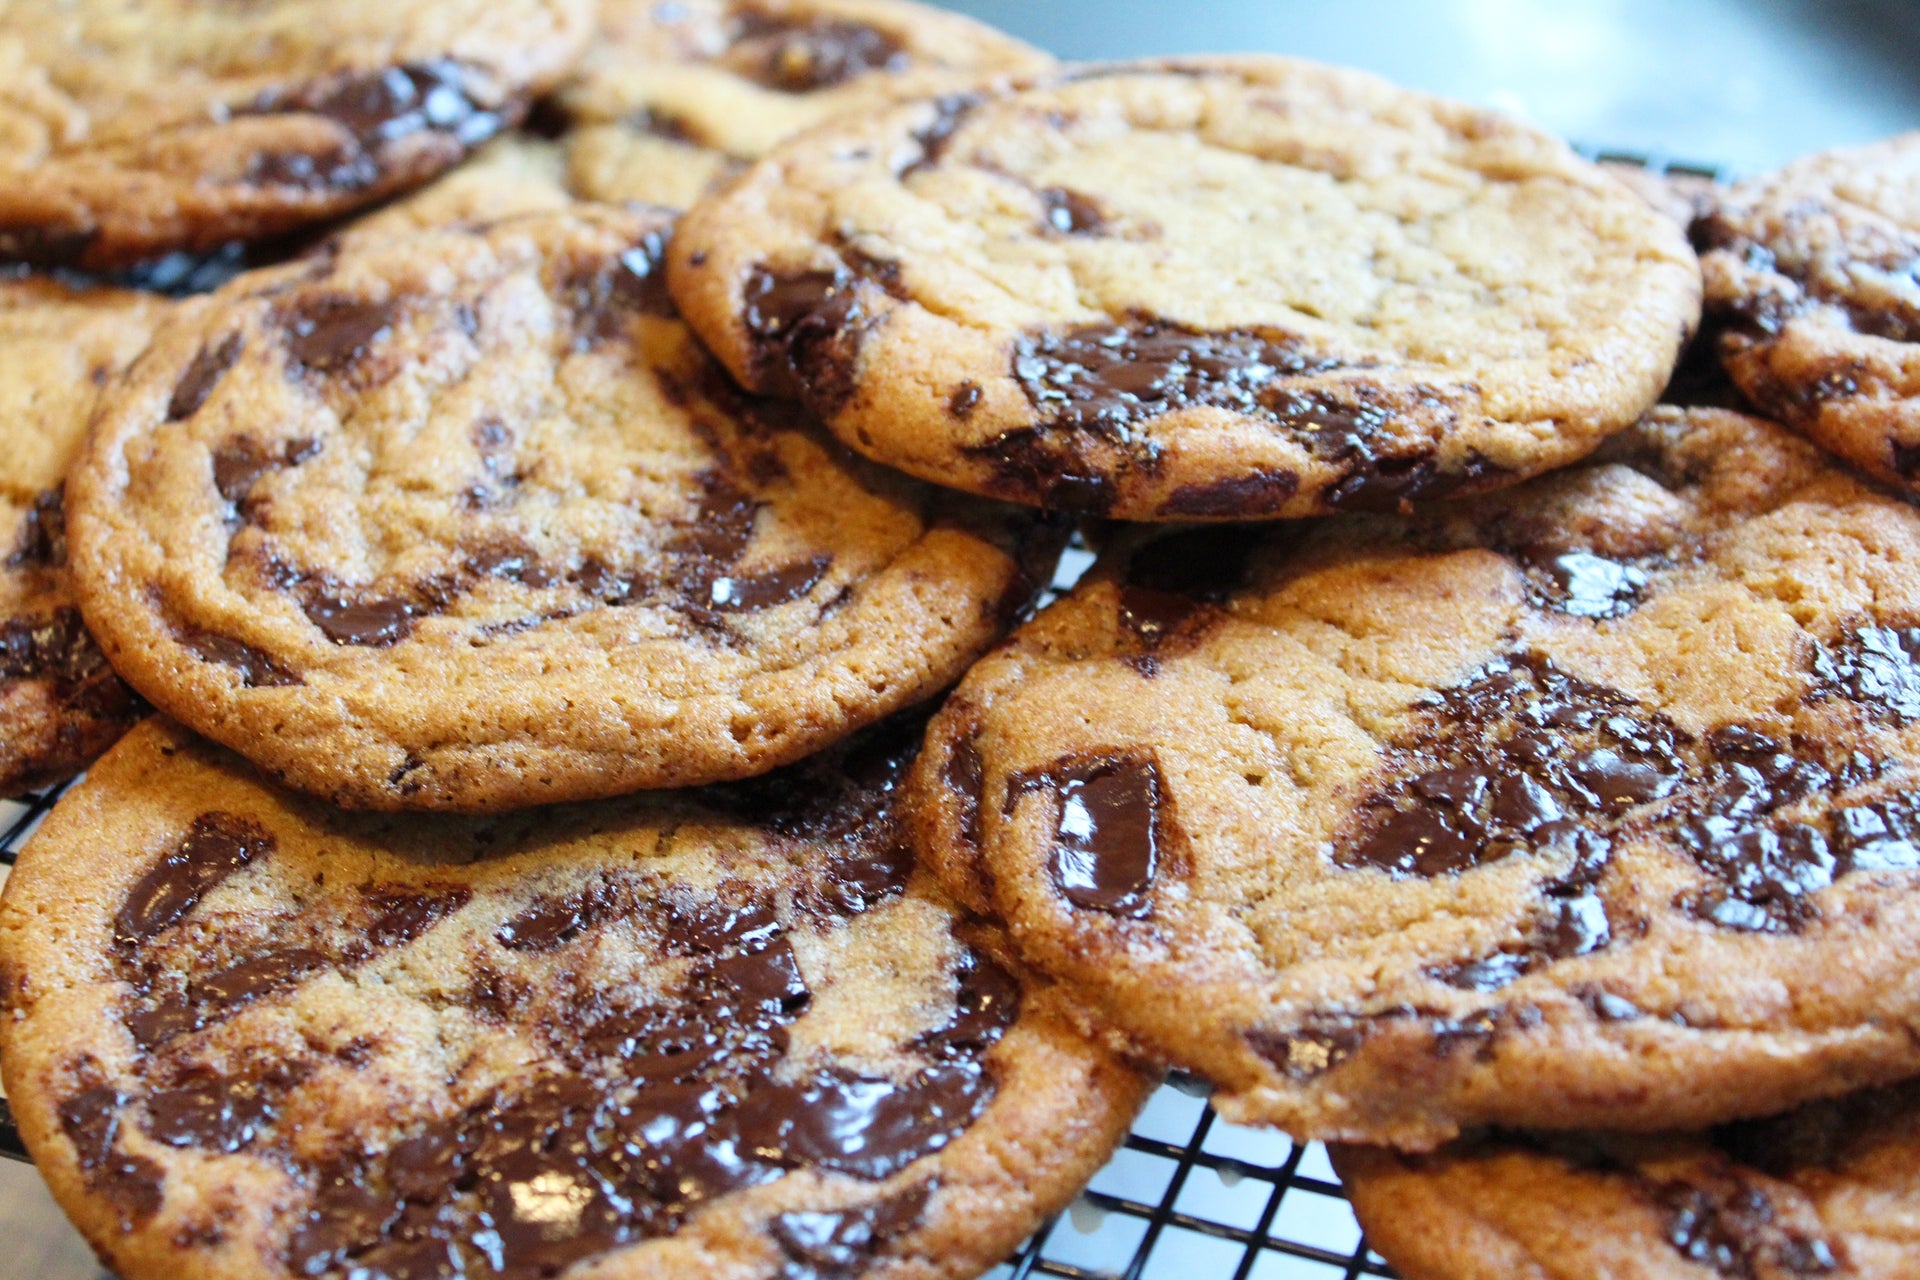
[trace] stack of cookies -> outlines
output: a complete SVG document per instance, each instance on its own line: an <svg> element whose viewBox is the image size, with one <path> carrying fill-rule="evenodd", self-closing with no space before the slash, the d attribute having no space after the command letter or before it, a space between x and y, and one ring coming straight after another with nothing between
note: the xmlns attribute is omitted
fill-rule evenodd
<svg viewBox="0 0 1920 1280"><path fill-rule="evenodd" d="M1732 192L1637 191L1512 119L1274 56L1068 67L978 24L899 0L275 0L0 2L0 44L16 83L0 107L0 395L7 401L0 786L11 792L89 771L33 837L0 901L0 1065L22 1132L63 1207L123 1277L843 1279L976 1276L1070 1199L1113 1150L1158 1071L1199 1075L1227 1117L1333 1143L1365 1225L1406 1277L1897 1275L1920 1263L1920 983L1904 961L1920 931L1920 421L1920 138L1812 160ZM1039 605L1075 533L1099 550L1078 586Z"/></svg>

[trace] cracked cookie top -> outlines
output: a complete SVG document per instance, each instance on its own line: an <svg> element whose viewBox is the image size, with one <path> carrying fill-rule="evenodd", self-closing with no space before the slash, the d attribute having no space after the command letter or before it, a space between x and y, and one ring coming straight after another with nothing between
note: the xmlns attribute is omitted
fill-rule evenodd
<svg viewBox="0 0 1920 1280"><path fill-rule="evenodd" d="M1894 1280L1909 1273L1920 1238L1914 1219L1920 1196L1920 1090L1908 1083L1815 1103L1783 1115L1692 1133L1630 1138L1617 1135L1500 1133L1476 1136L1422 1158L1363 1148L1335 1148L1332 1158L1371 1242L1408 1280L1468 1280L1497 1263L1505 1274L1569 1277L1608 1275L1633 1280L1796 1280L1806 1277Z"/></svg>
<svg viewBox="0 0 1920 1280"><path fill-rule="evenodd" d="M1709 311L1721 329L1720 354L1727 371L1749 400L1865 471L1911 492L1920 491L1920 132L1882 142L1812 156L1726 192L1698 226Z"/></svg>
<svg viewBox="0 0 1920 1280"><path fill-rule="evenodd" d="M1004 970L993 931L964 923L903 848L891 808L922 725L890 725L788 772L746 784L491 818L347 815L276 789L238 758L158 718L137 729L56 807L13 873L0 908L0 1044L13 1114L60 1202L119 1276L139 1280L194 1274L253 1280L435 1277L540 1280L560 1274L705 1280L934 1280L980 1274L1064 1204L1124 1136L1147 1080L1071 1028L1052 989Z"/></svg>
<svg viewBox="0 0 1920 1280"><path fill-rule="evenodd" d="M291 785L349 807L490 809L743 777L792 761L947 685L1001 632L1045 575L1049 535L1020 513L942 494L853 458L791 408L739 395L675 317L660 280L664 218L585 208L375 243L350 243L181 305L143 360L112 393L70 488L69 538L82 606L116 668L160 709L248 756Z"/></svg>
<svg viewBox="0 0 1920 1280"><path fill-rule="evenodd" d="M273 3L210 3L206 0L8 0L0 5L0 62L7 84L0 106L0 257L101 269L176 250L205 251L231 241L288 231L362 207L424 182L524 114L531 95L554 85L587 40L594 12L593 0L279 0Z"/></svg>
<svg viewBox="0 0 1920 1280"><path fill-rule="evenodd" d="M1006 920L1018 950L1150 1053L1209 1078L1222 1114L1309 1136L1427 1148L1472 1125L1686 1128L1764 1112L1920 1070L1920 1004L1907 959L1920 935L1920 614L1920 514L1837 469L1783 427L1717 410L1660 410L1580 466L1471 503L1438 503L1416 518L1364 514L1267 529L1211 528L1119 539L1078 587L975 668L936 719L912 785L915 838L963 903Z"/></svg>
<svg viewBox="0 0 1920 1280"><path fill-rule="evenodd" d="M671 285L690 323L747 386L799 395L853 448L928 480L1034 505L1139 520L1262 518L1373 508L1503 486L1579 458L1654 403L1698 317L1698 266L1678 227L1554 139L1497 115L1398 89L1366 75L1286 59L1245 57L1100 66L838 120L784 145L689 215L672 251Z"/></svg>

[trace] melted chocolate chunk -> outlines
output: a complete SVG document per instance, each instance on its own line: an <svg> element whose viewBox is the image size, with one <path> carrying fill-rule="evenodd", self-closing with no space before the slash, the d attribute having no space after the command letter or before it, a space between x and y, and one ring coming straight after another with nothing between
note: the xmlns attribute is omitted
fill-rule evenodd
<svg viewBox="0 0 1920 1280"><path fill-rule="evenodd" d="M20 539L3 564L10 569L33 568L58 568L66 564L67 552L63 489L57 486L39 493L22 518Z"/></svg>
<svg viewBox="0 0 1920 1280"><path fill-rule="evenodd" d="M145 1156L130 1155L118 1149L117 1142L122 1112L130 1100L111 1087L91 1087L63 1101L58 1108L62 1131L76 1149L77 1162L89 1190L106 1198L114 1207L124 1228L130 1229L149 1220L161 1209L165 1175L159 1165Z"/></svg>
<svg viewBox="0 0 1920 1280"><path fill-rule="evenodd" d="M467 886L427 884L415 887L374 884L360 887L359 894L369 913L363 937L343 949L343 957L354 962L361 962L375 952L409 944L464 907L471 900L472 892Z"/></svg>
<svg viewBox="0 0 1920 1280"><path fill-rule="evenodd" d="M1075 907L1138 919L1151 914L1150 888L1159 867L1163 789L1157 765L1150 761L1103 758L1087 761L1068 761L1034 773L1016 775L1007 793L1009 813L1026 792L1043 789L1057 795L1059 806L1050 866L1056 889Z"/></svg>
<svg viewBox="0 0 1920 1280"><path fill-rule="evenodd" d="M1042 222L1045 228L1062 235L1099 235L1106 225L1106 214L1097 201L1080 193L1065 188L1055 187L1042 190L1039 194L1042 212Z"/></svg>
<svg viewBox="0 0 1920 1280"><path fill-rule="evenodd" d="M632 317L639 315L670 317L677 314L665 285L665 254L671 228L649 231L640 242L612 259L589 264L569 281L570 306L580 318L581 345L585 346L620 339L630 331Z"/></svg>
<svg viewBox="0 0 1920 1280"><path fill-rule="evenodd" d="M175 634L181 645L202 660L230 667L240 673L243 684L250 688L291 686L303 683L301 677L258 648L239 640L195 627L175 627Z"/></svg>
<svg viewBox="0 0 1920 1280"><path fill-rule="evenodd" d="M943 769L943 782L956 799L958 823L961 836L970 850L979 851L982 841L981 819L984 789L984 767L975 733L966 733L954 742Z"/></svg>
<svg viewBox="0 0 1920 1280"><path fill-rule="evenodd" d="M332 965L336 959L327 953L302 947L268 951L237 963L206 978L191 977L185 991L178 996L163 998L151 1008L133 1011L125 1021L136 1042L148 1050L226 1019L256 1000L288 989L312 972Z"/></svg>
<svg viewBox="0 0 1920 1280"><path fill-rule="evenodd" d="M600 881L589 887L558 898L543 897L499 927L495 934L496 941L505 949L541 952L556 949L624 909L623 898L611 883Z"/></svg>
<svg viewBox="0 0 1920 1280"><path fill-rule="evenodd" d="M1164 517L1241 519L1278 513L1299 491L1299 476L1293 471L1281 469L1230 477L1206 483L1179 486L1160 507L1159 514Z"/></svg>
<svg viewBox="0 0 1920 1280"><path fill-rule="evenodd" d="M302 464L318 454L322 446L312 438L293 439L275 447L265 445L251 435L243 435L225 442L212 453L212 471L216 489L227 502L239 508L245 503L254 485L264 476L272 472Z"/></svg>
<svg viewBox="0 0 1920 1280"><path fill-rule="evenodd" d="M390 333L399 308L392 302L375 302L349 298L324 297L309 302L304 309L282 317L288 334L287 347L293 359L307 368L326 375L344 371Z"/></svg>
<svg viewBox="0 0 1920 1280"><path fill-rule="evenodd" d="M779 273L757 266L745 284L744 319L757 344L756 363L778 392L802 399L811 411L829 419L843 406L853 391L853 372L868 316L860 301L856 278L844 270Z"/></svg>
<svg viewBox="0 0 1920 1280"><path fill-rule="evenodd" d="M1049 512L1098 516L1108 513L1116 499L1110 461L1097 456L1085 437L1037 428L1022 428L1004 433L983 445L967 446L967 455L984 460L991 468L990 489L1003 497L1030 502ZM1150 441L1138 442L1141 465L1149 469L1157 465L1158 449Z"/></svg>
<svg viewBox="0 0 1920 1280"><path fill-rule="evenodd" d="M106 661L86 628L77 608L62 607L46 618L13 618L0 625L0 681L23 680L45 680L65 689L73 689L106 672Z"/></svg>
<svg viewBox="0 0 1920 1280"><path fill-rule="evenodd" d="M725 612L748 612L769 608L803 598L826 576L834 558L830 555L817 555L808 559L750 576L714 578L709 587L708 607Z"/></svg>
<svg viewBox="0 0 1920 1280"><path fill-rule="evenodd" d="M1667 1211L1666 1240L1682 1257L1737 1280L1754 1280L1778 1272L1799 1276L1826 1275L1839 1269L1830 1243L1791 1229L1778 1222L1777 1210L1765 1191L1734 1175L1708 1186L1686 1182L1645 1182L1648 1192Z"/></svg>
<svg viewBox="0 0 1920 1280"><path fill-rule="evenodd" d="M313 595L303 606L309 618L334 645L385 648L397 644L411 633L417 610L411 602L395 599L348 600L328 592Z"/></svg>
<svg viewBox="0 0 1920 1280"><path fill-rule="evenodd" d="M803 1212L782 1214L773 1221L770 1231L785 1259L780 1280L858 1280L891 1240L905 1233L919 1221L936 1184L927 1180L892 1196L861 1206L835 1212Z"/></svg>
<svg viewBox="0 0 1920 1280"><path fill-rule="evenodd" d="M1427 741L1396 749L1396 780L1359 806L1357 819L1335 836L1333 858L1341 868L1373 867L1397 877L1445 875L1541 847L1558 847L1572 828L1618 818L1631 808L1669 796L1684 782L1687 766L1679 752L1684 738L1668 721L1617 692L1574 679L1534 654L1496 661L1465 684L1439 695Z"/></svg>
<svg viewBox="0 0 1920 1280"><path fill-rule="evenodd" d="M805 94L828 88L869 73L905 71L911 62L898 37L864 24L818 16L807 18L751 10L740 16L730 47L723 59L728 68L764 87L791 94Z"/></svg>
<svg viewBox="0 0 1920 1280"><path fill-rule="evenodd" d="M257 858L269 855L275 846L274 837L253 820L216 810L195 818L185 839L137 883L115 916L114 945L124 954L136 951L140 946L185 917L207 893Z"/></svg>
<svg viewBox="0 0 1920 1280"><path fill-rule="evenodd" d="M1920 628L1865 626L1850 630L1836 645L1819 649L1813 666L1817 696L1838 697L1857 703L1882 718L1903 725L1920 718L1920 668L1916 668L1916 657L1920 655Z"/></svg>
<svg viewBox="0 0 1920 1280"><path fill-rule="evenodd" d="M1544 902L1529 934L1517 944L1483 958L1428 970L1432 977L1455 987L1487 993L1499 990L1542 967L1603 949L1612 939L1611 923L1597 886L1606 869L1612 846L1601 836L1568 823L1555 823L1541 829L1536 836L1555 853L1571 852L1571 869L1540 887Z"/></svg>
<svg viewBox="0 0 1920 1280"><path fill-rule="evenodd" d="M745 1145L760 1156L788 1168L821 1168L872 1180L886 1179L920 1158L940 1150L972 1124L993 1096L993 1086L979 1063L972 1060L925 1068L904 1083L828 1069L802 1084L773 1083L752 1092L740 1109L736 1120Z"/></svg>
<svg viewBox="0 0 1920 1280"><path fill-rule="evenodd" d="M1187 407L1211 406L1249 414L1265 413L1267 394L1280 380L1344 367L1344 361L1303 350L1300 338L1273 339L1245 331L1212 333L1156 322L1143 322L1128 326L1087 326L1059 334L1028 335L1016 345L1012 372L1049 429L1088 433L1113 442L1127 442L1133 424Z"/></svg>
<svg viewBox="0 0 1920 1280"><path fill-rule="evenodd" d="M264 153L255 157L248 176L252 182L312 189L355 190L373 185L384 176L386 150L397 142L423 132L438 133L467 151L506 127L523 109L520 103L485 105L477 97L482 80L455 61L443 60L371 71L345 73L289 94L271 90L234 114L316 114L341 124L348 136L319 151Z"/></svg>
<svg viewBox="0 0 1920 1280"><path fill-rule="evenodd" d="M1634 608L1648 583L1647 573L1639 567L1583 552L1571 552L1545 559L1540 567L1545 579L1537 602L1574 616L1600 619L1624 616Z"/></svg>
<svg viewBox="0 0 1920 1280"><path fill-rule="evenodd" d="M177 384L169 403L167 421L172 422L185 420L195 415L205 403L222 378L238 360L244 348L244 335L236 332L227 335L216 345L203 346L189 365Z"/></svg>
<svg viewBox="0 0 1920 1280"><path fill-rule="evenodd" d="M351 1152L303 1174L314 1198L289 1240L286 1263L296 1275L487 1276L545 1280L577 1261L676 1229L694 1209L728 1192L772 1181L788 1169L815 1167L879 1179L946 1144L976 1116L994 1090L981 1058L1012 1018L1018 990L990 961L965 953L955 1011L947 1025L923 1038L935 1061L901 1083L832 1070L782 1079L788 1027L811 1000L790 946L766 903L751 902L715 910L669 912L664 926L677 951L697 957L678 992L637 1008L602 1001L548 1030L562 1059L575 1064L576 1074L548 1074L421 1127L383 1153ZM835 1267L872 1258L920 1217L930 1185L926 1182L884 1201L834 1214L787 1214L770 1229L794 1276L836 1276Z"/></svg>
<svg viewBox="0 0 1920 1280"><path fill-rule="evenodd" d="M201 1080L185 1086L156 1092L146 1097L147 1132L157 1140L171 1146L231 1155L245 1148L275 1119L274 1099L283 1081L235 1077Z"/></svg>

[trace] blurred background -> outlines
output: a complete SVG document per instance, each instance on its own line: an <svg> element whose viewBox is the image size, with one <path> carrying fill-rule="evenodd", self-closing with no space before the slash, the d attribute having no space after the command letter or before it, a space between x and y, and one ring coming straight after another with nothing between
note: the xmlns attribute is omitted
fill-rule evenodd
<svg viewBox="0 0 1920 1280"><path fill-rule="evenodd" d="M1409 85L1513 112L1582 144L1755 173L1805 153L1920 128L1920 0L945 0L946 6L974 15L1067 58L1092 59L1210 51L1283 52L1364 68Z"/></svg>

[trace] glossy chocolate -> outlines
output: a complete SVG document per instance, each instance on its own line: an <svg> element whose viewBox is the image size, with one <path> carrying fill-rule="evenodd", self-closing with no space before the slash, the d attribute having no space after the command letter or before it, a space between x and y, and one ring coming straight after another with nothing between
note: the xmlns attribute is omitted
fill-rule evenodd
<svg viewBox="0 0 1920 1280"><path fill-rule="evenodd" d="M113 943L123 954L133 951L190 913L205 894L258 858L270 855L276 845L273 836L254 820L215 810L196 817L183 840L135 885L115 916Z"/></svg>
<svg viewBox="0 0 1920 1280"><path fill-rule="evenodd" d="M320 444L312 438L299 438L275 445L265 444L252 435L242 435L225 441L213 451L211 458L212 472L216 489L226 501L238 508L245 503L254 485L267 474L303 463L320 453Z"/></svg>
<svg viewBox="0 0 1920 1280"><path fill-rule="evenodd" d="M334 374L345 371L366 354L370 348L388 335L399 312L395 303L344 298L324 297L309 301L304 308L281 318L288 336L286 346L292 358L301 365L321 374Z"/></svg>
<svg viewBox="0 0 1920 1280"><path fill-rule="evenodd" d="M433 131L467 151L506 127L524 108L518 102L484 105L475 94L482 79L456 61L440 60L370 71L345 73L291 92L271 90L234 114L314 114L336 122L347 136L319 150L263 153L255 157L248 176L252 182L310 189L354 190L374 185L385 175L387 149L403 139Z"/></svg>
<svg viewBox="0 0 1920 1280"><path fill-rule="evenodd" d="M1586 827L1670 794L1682 784L1687 766L1680 753L1682 737L1668 721L1620 694L1565 675L1543 658L1525 654L1497 661L1460 687L1443 692L1433 714L1431 738L1402 749L1394 770L1401 777L1361 805L1358 819L1335 836L1333 858L1337 866L1377 868L1397 877L1446 875L1557 842L1568 823Z"/></svg>
<svg viewBox="0 0 1920 1280"><path fill-rule="evenodd" d="M746 281L743 302L745 322L757 345L756 366L775 392L796 396L822 418L831 418L845 403L853 391L853 372L868 315L860 302L857 279L847 270L780 272L757 266Z"/></svg>
<svg viewBox="0 0 1920 1280"><path fill-rule="evenodd" d="M780 1280L856 1280L865 1273L889 1242L912 1228L921 1219L936 1184L929 1179L881 1200L835 1212L804 1212L781 1214L769 1229L785 1260Z"/></svg>
<svg viewBox="0 0 1920 1280"><path fill-rule="evenodd" d="M1635 607L1649 580L1646 571L1638 566L1583 552L1571 552L1542 558L1539 567L1545 578L1545 589L1539 593L1539 603L1574 616L1599 619L1624 616Z"/></svg>
<svg viewBox="0 0 1920 1280"><path fill-rule="evenodd" d="M1059 805L1049 865L1056 890L1075 907L1130 918L1144 918L1151 912L1150 890L1159 865L1164 791L1158 768L1151 760L1104 758L1065 761L1043 770L1016 775L1010 782L1007 807L1010 813L1026 793L1047 792Z"/></svg>
<svg viewBox="0 0 1920 1280"><path fill-rule="evenodd" d="M159 1165L145 1156L127 1154L118 1147L117 1139L127 1098L108 1086L85 1089L63 1101L58 1109L62 1132L74 1146L81 1175L90 1191L106 1198L118 1214L123 1230L144 1224L158 1212L163 1202L165 1174Z"/></svg>
<svg viewBox="0 0 1920 1280"><path fill-rule="evenodd" d="M238 672L244 685L250 688L299 685L303 682L300 676L283 665L264 651L243 641L199 628L175 626L174 633L180 644L201 660L233 668Z"/></svg>
<svg viewBox="0 0 1920 1280"><path fill-rule="evenodd" d="M804 598L826 576L834 557L823 554L753 575L717 577L710 583L708 607L724 612L747 612L765 609Z"/></svg>
<svg viewBox="0 0 1920 1280"><path fill-rule="evenodd" d="M965 953L954 1015L925 1039L933 1061L905 1081L863 1077L832 1067L792 1077L783 1068L789 1026L811 1000L791 948L768 904L748 898L728 908L668 909L662 921L670 949L695 958L678 991L653 1004L627 1005L603 999L548 1033L577 1074L548 1074L414 1131L383 1153L345 1156L308 1174L315 1198L287 1248L294 1273L547 1278L573 1262L673 1231L694 1209L731 1191L772 1181L790 1169L823 1168L870 1180L885 1177L946 1144L972 1121L994 1090L980 1057L1002 1035L1017 1006L1017 988L984 958ZM792 1275L830 1277L872 1258L919 1219L932 1184L924 1183L884 1200L837 1213L797 1213L778 1216L768 1228ZM582 913L547 899L535 932L557 939Z"/></svg>
<svg viewBox="0 0 1920 1280"><path fill-rule="evenodd" d="M1665 1240L1681 1257L1734 1280L1758 1280L1773 1275L1824 1276L1840 1270L1832 1244L1824 1239L1797 1231L1780 1222L1775 1206L1765 1190L1732 1172L1725 1176L1695 1181L1639 1179L1646 1192L1666 1212Z"/></svg>
<svg viewBox="0 0 1920 1280"><path fill-rule="evenodd" d="M417 609L411 602L397 599L350 600L331 593L318 593L304 602L304 612L331 642L337 645L379 648L392 647L411 633Z"/></svg>
<svg viewBox="0 0 1920 1280"><path fill-rule="evenodd" d="M1016 344L1012 372L1043 421L1051 429L1090 433L1117 443L1128 439L1131 425L1183 408L1207 406L1243 413L1262 413L1265 393L1279 380L1343 367L1344 361L1305 350L1298 338L1273 339L1247 331L1206 332L1161 322L1144 322L1126 326L1086 326L1058 334L1028 335Z"/></svg>
<svg viewBox="0 0 1920 1280"><path fill-rule="evenodd" d="M1813 664L1817 695L1847 699L1869 709L1876 716L1903 725L1920 718L1920 668L1916 668L1916 656L1920 654L1920 628L1869 626L1851 628L1834 645L1821 647Z"/></svg>

